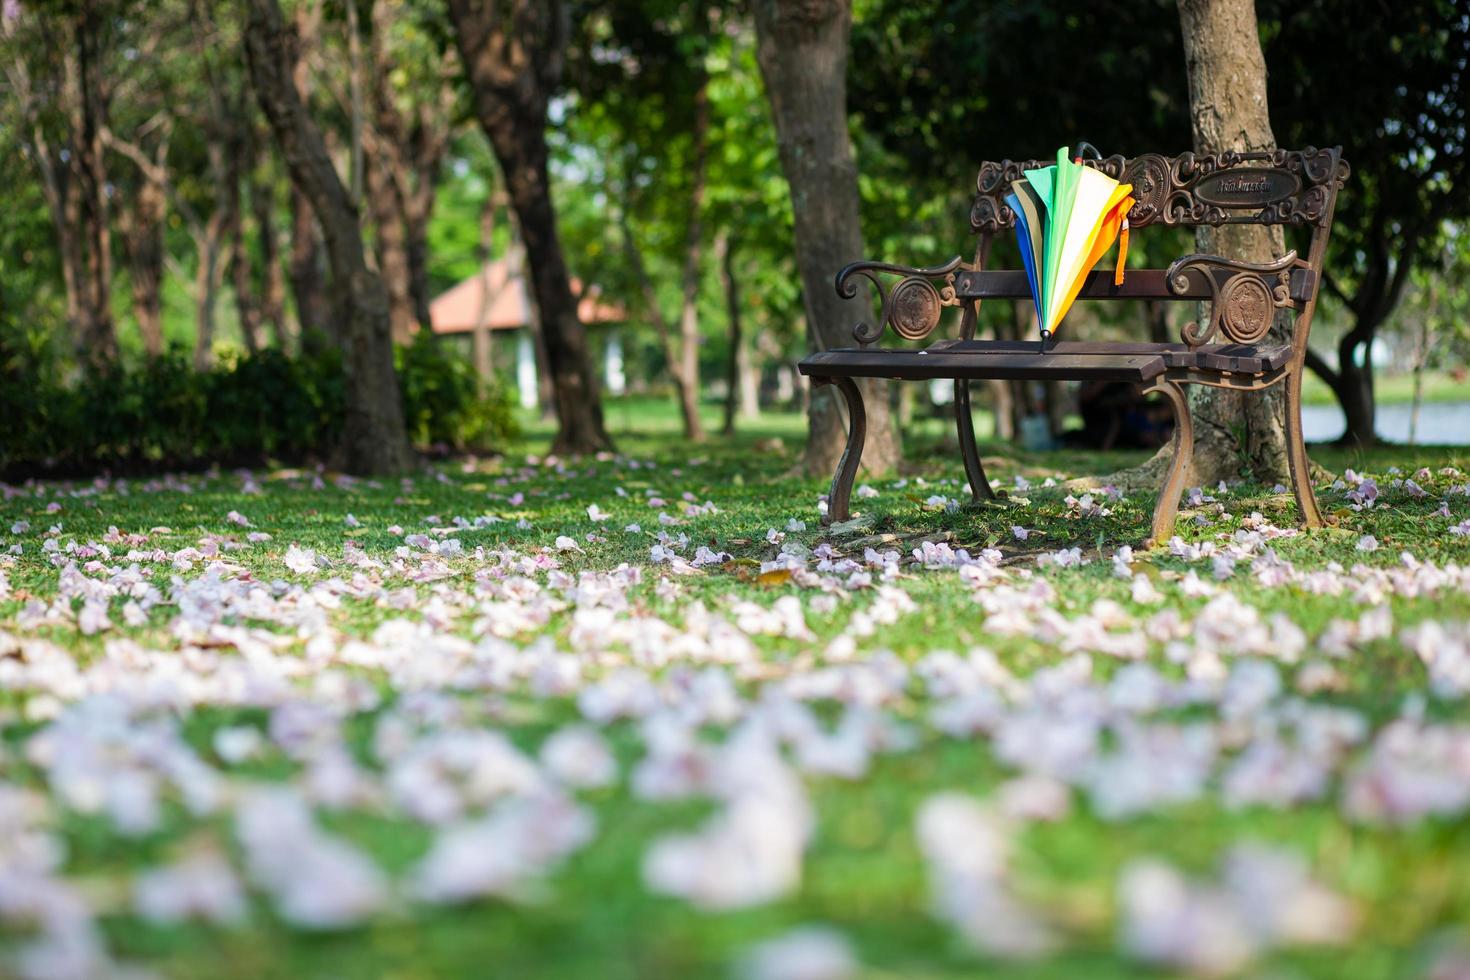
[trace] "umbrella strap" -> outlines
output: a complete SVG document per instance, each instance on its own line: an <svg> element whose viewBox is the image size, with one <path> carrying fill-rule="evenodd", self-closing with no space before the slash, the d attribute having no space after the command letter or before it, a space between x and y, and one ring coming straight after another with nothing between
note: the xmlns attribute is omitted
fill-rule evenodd
<svg viewBox="0 0 1470 980"><path fill-rule="evenodd" d="M1117 264L1115 268L1114 285L1121 286L1124 280L1129 237L1129 222L1125 217L1121 225L1119 236L1119 244Z"/></svg>

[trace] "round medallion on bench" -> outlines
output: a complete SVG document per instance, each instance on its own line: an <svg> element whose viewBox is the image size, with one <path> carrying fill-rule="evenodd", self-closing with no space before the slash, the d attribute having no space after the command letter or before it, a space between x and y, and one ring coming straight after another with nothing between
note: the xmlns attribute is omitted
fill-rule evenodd
<svg viewBox="0 0 1470 980"><path fill-rule="evenodd" d="M1221 308L1221 324L1226 334L1235 342L1245 344L1253 343L1265 336L1272 324L1275 306L1272 293L1260 277L1253 275L1239 275L1230 279L1223 287L1218 301Z"/></svg>
<svg viewBox="0 0 1470 980"><path fill-rule="evenodd" d="M1168 162L1161 154L1145 154L1129 161L1122 181L1132 184L1135 203L1128 216L1130 224L1143 225L1155 219L1161 212L1170 186Z"/></svg>
<svg viewBox="0 0 1470 980"><path fill-rule="evenodd" d="M888 300L888 319L898 334L906 339L913 340L923 339L937 326L941 313L942 302L936 288L926 279L910 277L895 286Z"/></svg>

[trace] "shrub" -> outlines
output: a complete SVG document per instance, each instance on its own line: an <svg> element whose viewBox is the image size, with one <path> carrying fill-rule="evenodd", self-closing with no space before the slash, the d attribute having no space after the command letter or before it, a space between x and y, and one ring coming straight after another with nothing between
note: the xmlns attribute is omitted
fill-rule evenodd
<svg viewBox="0 0 1470 980"><path fill-rule="evenodd" d="M0 339L0 471L9 479L39 473L80 473L101 468L130 471L210 464L253 465L269 459L296 462L327 455L339 434L346 396L340 352L331 349L290 357L275 349L226 359L206 373L194 371L185 352L176 349L129 370L119 366L66 380L29 337L9 330ZM483 396L470 366L444 354L427 335L395 354L410 437L419 446L490 449L516 434L509 398L495 387Z"/></svg>
<svg viewBox="0 0 1470 980"><path fill-rule="evenodd" d="M410 439L420 446L441 446L461 450L469 448L490 448L502 444L517 433L510 394L495 384L482 396L476 372L464 358L451 356L429 332L419 332L411 344L395 348L395 361Z"/></svg>

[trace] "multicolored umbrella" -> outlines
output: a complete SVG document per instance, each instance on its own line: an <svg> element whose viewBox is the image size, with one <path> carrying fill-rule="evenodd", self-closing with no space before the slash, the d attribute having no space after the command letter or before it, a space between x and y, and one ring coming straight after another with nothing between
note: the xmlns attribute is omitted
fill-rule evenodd
<svg viewBox="0 0 1470 980"><path fill-rule="evenodd" d="M1025 171L1023 178L1014 181L1006 200L1016 215L1016 231L1043 338L1055 331L1079 293L1089 271L1117 240L1120 246L1113 282L1122 284L1126 259L1128 232L1127 214L1134 204L1130 184L1123 184L1096 169L1084 166L1080 158L1069 160L1066 146L1058 150L1057 165Z"/></svg>

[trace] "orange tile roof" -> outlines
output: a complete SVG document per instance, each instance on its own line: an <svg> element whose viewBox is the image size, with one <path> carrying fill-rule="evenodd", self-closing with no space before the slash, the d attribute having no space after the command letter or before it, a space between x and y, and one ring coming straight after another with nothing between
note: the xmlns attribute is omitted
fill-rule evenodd
<svg viewBox="0 0 1470 980"><path fill-rule="evenodd" d="M433 331L438 334L471 332L481 321L492 330L515 330L527 325L531 321L532 309L525 279L507 260L499 259L487 263L478 274L463 281L436 297L429 305ZM601 301L598 287L592 286L581 300L577 309L582 324L620 322L626 319L626 312L621 306ZM581 292L581 283L573 277L572 286L574 292Z"/></svg>

